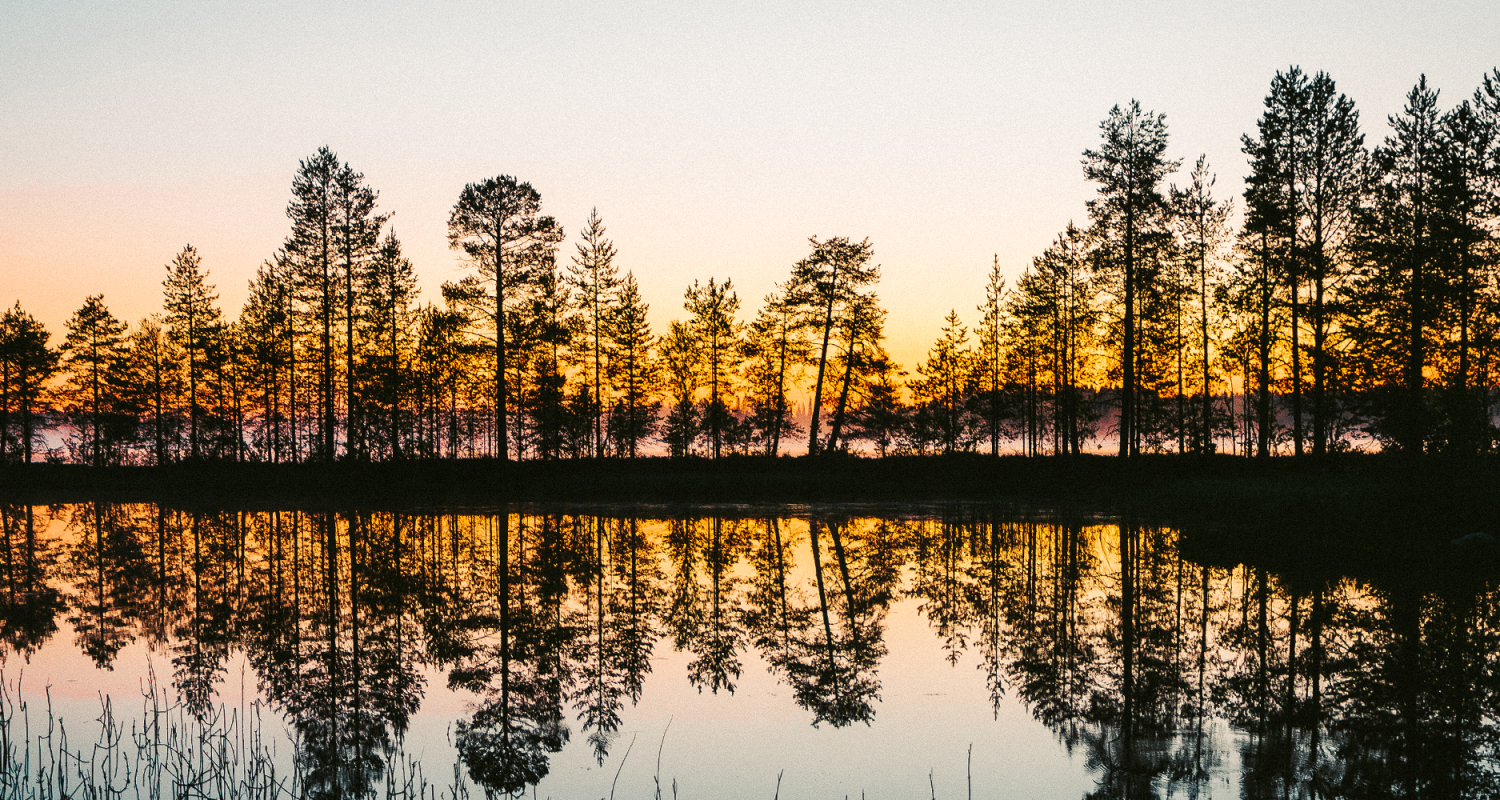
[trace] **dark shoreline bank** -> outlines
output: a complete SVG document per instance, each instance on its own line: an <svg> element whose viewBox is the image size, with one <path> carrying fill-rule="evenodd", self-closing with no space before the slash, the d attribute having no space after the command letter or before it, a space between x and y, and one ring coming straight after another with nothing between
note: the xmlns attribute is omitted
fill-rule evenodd
<svg viewBox="0 0 1500 800"><path fill-rule="evenodd" d="M518 501L570 501L805 502L855 500L921 501L980 500L1008 497L1119 499L1138 491L1180 486L1200 490L1221 484L1251 489L1341 486L1413 475L1491 472L1500 481L1500 472L1475 463L1424 462L1413 465L1382 456L1342 456L1317 462L1286 459L1258 460L1234 457L1148 456L1128 461L1109 456L1027 457L966 455L869 458L803 458L727 457L719 460L661 458L501 462L490 459L282 464L214 462L101 468L68 464L0 465L0 499L45 503L103 499L113 500L277 503L334 502L341 505L473 504Z"/></svg>
<svg viewBox="0 0 1500 800"><path fill-rule="evenodd" d="M1009 501L1102 505L1120 511L1157 509L1163 504L1208 509L1249 500L1331 501L1362 496L1383 505L1405 499L1425 505L1447 498L1500 510L1500 462L1430 459L1415 461L1380 455L1348 455L1308 460L1163 455L1124 460L1112 456L1027 457L966 455L875 459L727 457L719 460L662 458L499 462L492 459L288 464L211 462L99 468L61 463L0 466L0 501L43 503L90 501L158 502L206 507L291 507L389 508L492 505L500 502L665 503L764 503Z"/></svg>
<svg viewBox="0 0 1500 800"><path fill-rule="evenodd" d="M970 454L932 457L659 459L502 462L485 460L277 465L216 463L101 468L53 464L0 466L0 502L39 504L82 502L148 502L199 510L435 510L494 507L500 504L568 505L588 513L633 513L624 506L654 507L667 515L696 515L706 506L742 506L723 510L733 516L758 516L758 507L784 506L921 507L928 512L948 504L1041 507L1063 513L1106 515L1139 525L1172 525L1185 532L1184 548L1200 560L1217 563L1252 561L1290 571L1400 574L1435 570L1489 573L1500 565L1500 548L1482 536L1459 547L1454 540L1476 532L1500 536L1500 462L1344 455L1322 459L1150 456L1126 461L1110 456L998 458Z"/></svg>

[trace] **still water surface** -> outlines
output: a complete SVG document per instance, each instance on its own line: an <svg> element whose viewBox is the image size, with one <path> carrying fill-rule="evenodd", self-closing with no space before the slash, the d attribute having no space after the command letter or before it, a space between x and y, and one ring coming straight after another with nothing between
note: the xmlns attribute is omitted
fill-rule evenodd
<svg viewBox="0 0 1500 800"><path fill-rule="evenodd" d="M1250 565L1202 564L1183 557L1179 532L1086 515L972 505L923 508L792 507L683 509L539 507L421 513L260 511L196 512L149 505L3 506L0 599L8 729L0 750L19 754L18 700L27 703L34 731L47 704L85 741L106 697L121 720L142 706L142 687L155 681L184 714L263 708L265 736L282 741L274 758L302 796L353 797L382 791L396 765L420 764L436 793L515 793L556 798L901 798L1489 796L1500 788L1497 715L1500 605L1493 585L1389 589L1342 577L1287 577Z"/></svg>

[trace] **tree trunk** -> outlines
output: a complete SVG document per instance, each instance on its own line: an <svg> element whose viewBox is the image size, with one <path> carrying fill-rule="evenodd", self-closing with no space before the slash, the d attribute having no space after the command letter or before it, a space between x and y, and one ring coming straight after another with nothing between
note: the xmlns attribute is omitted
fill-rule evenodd
<svg viewBox="0 0 1500 800"><path fill-rule="evenodd" d="M344 248L345 308L345 397L346 409L345 432L345 453L347 457L356 458L362 456L363 445L360 433L361 428L356 397L356 386L354 377L356 352L355 343L355 296L353 280L355 267L351 245L348 240L350 232L346 226Z"/></svg>
<svg viewBox="0 0 1500 800"><path fill-rule="evenodd" d="M1206 257L1206 248L1200 248L1199 266L1200 278L1201 334L1203 410L1201 441L1201 452L1207 454L1211 452L1213 443L1212 410L1212 399L1210 365L1208 311L1209 302L1207 294Z"/></svg>
<svg viewBox="0 0 1500 800"><path fill-rule="evenodd" d="M1262 236L1262 284L1260 288L1260 324L1258 353L1259 359L1259 386L1257 432L1257 457L1269 457L1271 426L1271 402L1270 369L1271 331L1270 321L1272 284L1269 275L1263 274L1269 271L1269 251L1265 232Z"/></svg>
<svg viewBox="0 0 1500 800"><path fill-rule="evenodd" d="M787 361L787 332L785 315L783 315L778 351L778 365L776 407L776 415L773 421L770 442L770 450L769 455L774 458L779 455L779 443L786 413L785 385Z"/></svg>
<svg viewBox="0 0 1500 800"><path fill-rule="evenodd" d="M1134 210L1133 206L1127 210L1125 238L1124 303L1122 373L1119 431L1120 439L1119 455L1125 457L1134 455L1135 346Z"/></svg>
<svg viewBox="0 0 1500 800"><path fill-rule="evenodd" d="M509 460L508 409L508 391L506 369L506 338L504 309L505 297L505 284L503 270L503 220L496 218L494 231L496 300L495 319L496 334L495 381L496 458L503 462Z"/></svg>
<svg viewBox="0 0 1500 800"><path fill-rule="evenodd" d="M1313 395L1312 399L1313 449L1314 456L1326 455L1328 447L1328 422L1329 411L1326 394L1327 355L1325 350L1327 337L1326 298L1327 257L1324 251L1322 213L1317 213L1314 218L1314 236L1312 257L1314 262L1312 319L1313 325Z"/></svg>
<svg viewBox="0 0 1500 800"><path fill-rule="evenodd" d="M1292 378L1291 382L1294 456L1299 457L1303 455L1303 442L1302 401L1301 386L1302 380L1300 344L1300 312L1299 281L1294 275L1290 281L1290 293L1291 327L1290 331Z"/></svg>
<svg viewBox="0 0 1500 800"><path fill-rule="evenodd" d="M828 452L836 452L839 438L844 421L848 397L852 381L852 376L856 357L854 349L856 344L852 326L846 354L846 368L843 378L839 399L836 406L827 448Z"/></svg>
<svg viewBox="0 0 1500 800"><path fill-rule="evenodd" d="M819 361L819 366L812 403L809 431L809 456L817 454L819 420L823 387L829 344L834 323L833 313L837 294L837 266L835 262L830 279L830 286L825 317L823 338Z"/></svg>

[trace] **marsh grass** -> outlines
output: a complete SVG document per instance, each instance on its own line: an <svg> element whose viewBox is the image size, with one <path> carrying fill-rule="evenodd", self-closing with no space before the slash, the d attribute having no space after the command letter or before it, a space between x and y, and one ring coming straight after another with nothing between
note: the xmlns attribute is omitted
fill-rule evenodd
<svg viewBox="0 0 1500 800"><path fill-rule="evenodd" d="M111 697L101 694L99 717L84 726L86 743L74 745L67 721L53 709L50 686L43 690L44 707L35 708L22 689L22 678L9 679L0 671L0 800L59 800L77 798L92 800L187 800L191 798L262 800L342 795L341 787L310 786L297 758L297 737L266 721L277 717L259 700L237 706L217 705L199 716L171 696L151 671L142 687L139 709L122 714ZM427 781L420 762L399 751L388 753L380 787L369 794L395 800L466 798L470 795L460 767L455 763L453 783L445 788Z"/></svg>

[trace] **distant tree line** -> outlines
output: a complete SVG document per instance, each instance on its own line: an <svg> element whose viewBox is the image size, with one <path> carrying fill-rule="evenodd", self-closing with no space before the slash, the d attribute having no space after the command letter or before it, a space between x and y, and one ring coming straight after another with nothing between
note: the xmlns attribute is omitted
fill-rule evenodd
<svg viewBox="0 0 1500 800"><path fill-rule="evenodd" d="M18 303L0 316L0 461L67 460L95 465L213 459L296 462L342 459L634 457L659 447L674 456L808 453L1076 453L1107 442L1125 456L1152 451L1323 454L1370 442L1390 451L1478 454L1494 447L1500 296L1500 68L1485 76L1471 97L1444 111L1425 77L1412 89L1383 142L1368 148L1355 105L1328 76L1292 68L1275 74L1256 130L1241 139L1250 166L1237 230L1231 201L1214 195L1214 173L1200 156L1182 186L1166 183L1182 163L1169 157L1165 118L1133 102L1111 109L1083 162L1085 178L1099 186L1083 227L1070 223L1010 286L996 259L971 329L954 310L914 375L894 363L883 347L885 314L875 290L881 273L870 240L812 237L807 254L751 314L727 277L687 286L681 318L653 332L635 276L618 268L615 248L596 210L563 260L564 231L529 184L506 175L466 185L449 216L449 242L472 265L469 276L443 286L440 301L419 302L415 271L366 178L325 147L300 163L293 181L287 240L259 269L237 318L225 316L198 252L188 245L166 266L162 311L130 327L93 294L71 318L60 345Z"/></svg>

